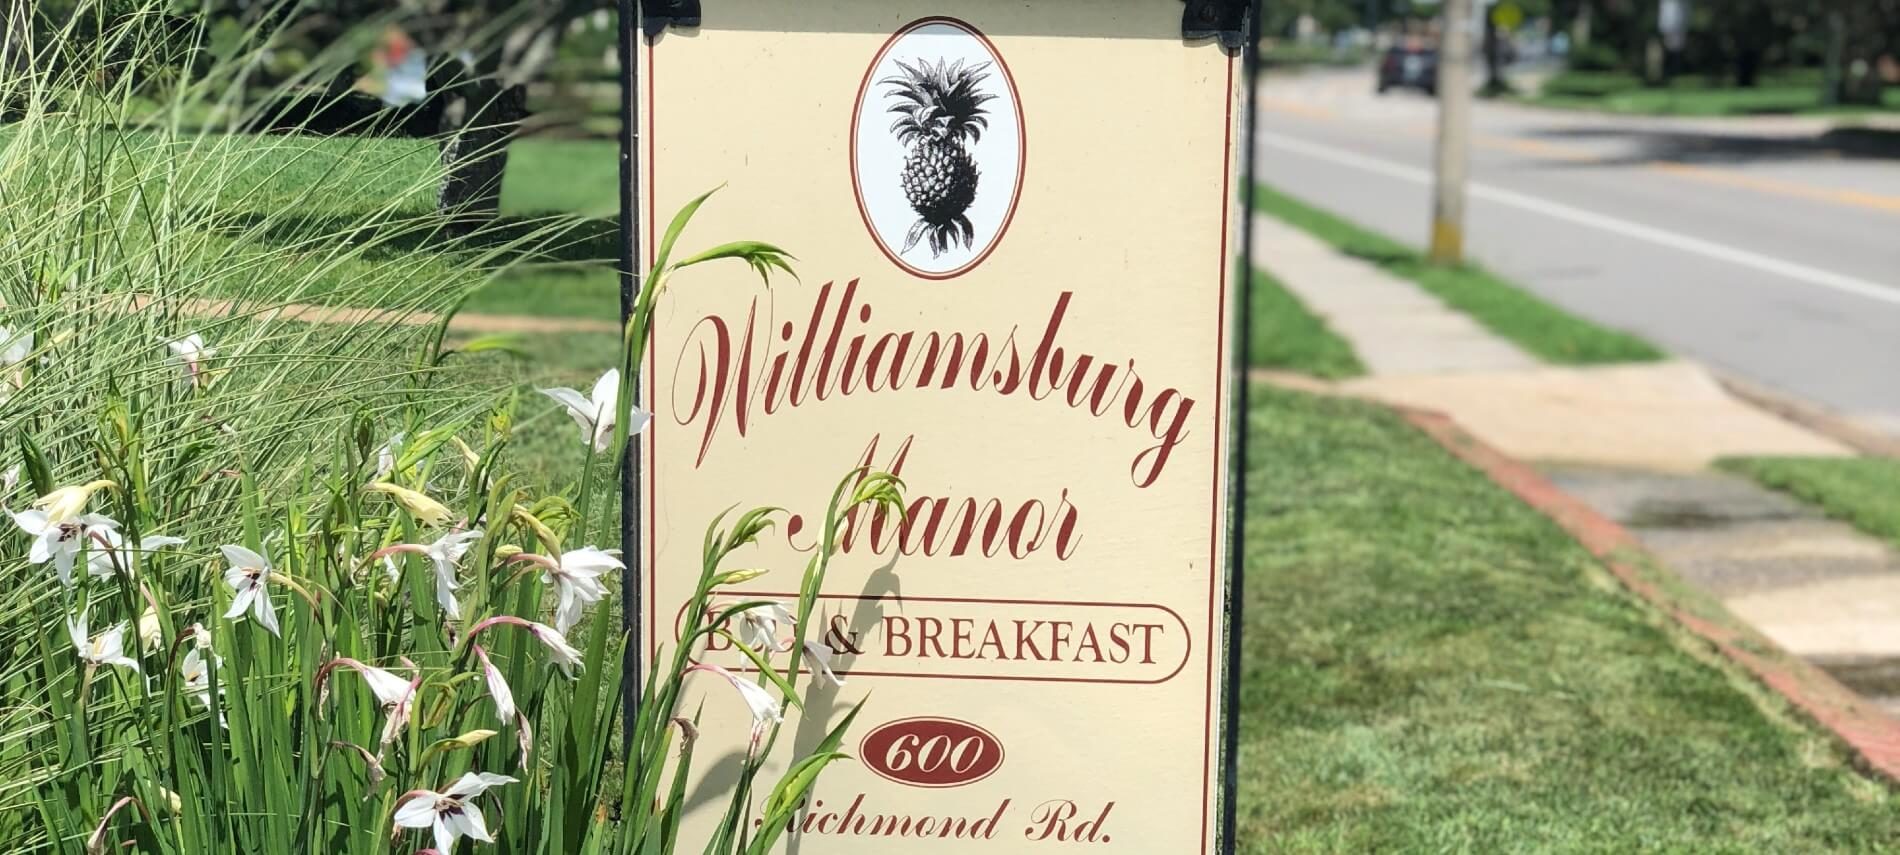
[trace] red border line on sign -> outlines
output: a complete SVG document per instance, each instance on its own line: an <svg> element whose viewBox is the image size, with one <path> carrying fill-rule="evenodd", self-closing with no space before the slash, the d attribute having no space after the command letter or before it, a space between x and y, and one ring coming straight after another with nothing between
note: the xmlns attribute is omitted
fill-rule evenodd
<svg viewBox="0 0 1900 855"><path fill-rule="evenodd" d="M1221 511L1225 498L1226 464L1220 452L1224 410L1228 391L1226 380L1229 363L1225 338L1230 321L1226 294L1231 263L1228 246L1232 200L1234 108L1234 76L1238 59L1230 58L1225 92L1227 101L1224 134L1221 204L1221 249L1219 255L1219 310L1220 322L1215 353L1216 377L1215 426L1216 435L1209 537L1207 677L1204 700L1204 737L1202 852L1210 851L1208 812L1211 806L1211 784L1213 761L1213 722L1218 713L1214 701L1215 626L1218 583L1220 572L1217 554L1221 540L1220 527ZM1237 417L1247 418L1244 412Z"/></svg>
<svg viewBox="0 0 1900 855"><path fill-rule="evenodd" d="M653 425L645 432L647 453L645 486L647 490L646 505L647 523L645 535L648 545L645 569L649 589L646 606L648 614L645 623L650 658L658 656L657 634L651 620L657 606L657 537L656 492L659 425ZM648 207L647 226L649 234L646 245L649 255L648 266L657 256L657 122L656 51L658 36L647 39L647 79L648 93L646 115L648 123ZM643 365L652 366L657 356L658 329L650 327ZM657 412L658 404L656 371L647 370L647 406Z"/></svg>
<svg viewBox="0 0 1900 855"><path fill-rule="evenodd" d="M971 24L953 17L933 16L914 21L898 31L881 47L864 74L852 113L849 141L849 166L855 201L868 233L884 255L894 264L913 276L929 280L940 281L957 278L985 262L1006 237L1022 195L1026 173L1028 138L1025 118L1019 90L1007 61L991 40ZM900 38L931 24L946 24L963 30L980 40L999 65L1005 83L1009 88L1017 120L1018 169L1009 207L996 234L982 253L961 267L941 273L933 273L916 268L894 254L878 232L864 203L863 191L858 179L858 129L863 108L877 68Z"/></svg>
<svg viewBox="0 0 1900 855"><path fill-rule="evenodd" d="M1164 611L1181 626L1188 647L1183 652L1181 664L1166 676L1152 680L1141 680L933 673L887 672L853 669L845 673L847 677L861 676L1020 682L1079 683L1107 685L1157 685L1171 680L1185 670L1193 655L1191 632L1186 620L1175 610L1164 605L1148 603L938 597L834 594L820 594L816 598L823 600L855 600L873 602L888 600L898 603L966 603L1004 605L1036 605L1093 608L1136 608ZM730 593L746 598L796 598L799 594L788 592L735 592ZM689 601L682 603L676 613L674 637L677 643ZM728 669L735 672L758 673L755 666L736 666ZM801 666L800 673L809 673L809 669Z"/></svg>

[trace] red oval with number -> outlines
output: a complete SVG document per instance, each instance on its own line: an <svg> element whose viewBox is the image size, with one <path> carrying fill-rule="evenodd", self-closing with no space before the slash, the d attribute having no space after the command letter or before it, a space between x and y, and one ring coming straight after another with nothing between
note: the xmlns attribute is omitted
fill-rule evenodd
<svg viewBox="0 0 1900 855"><path fill-rule="evenodd" d="M889 722L869 732L860 743L859 761L878 775L901 784L929 788L957 787L977 782L993 774L1003 764L1004 752L1001 742L987 730L969 723L948 718L920 717Z"/></svg>

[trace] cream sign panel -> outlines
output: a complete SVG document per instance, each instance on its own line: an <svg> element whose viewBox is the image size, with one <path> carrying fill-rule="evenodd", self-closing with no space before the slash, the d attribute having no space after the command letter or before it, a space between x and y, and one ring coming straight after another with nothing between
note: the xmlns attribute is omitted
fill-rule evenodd
<svg viewBox="0 0 1900 855"><path fill-rule="evenodd" d="M658 226L698 194L725 185L694 221L682 245L760 238L796 255L800 282L708 267L681 274L661 300L642 393L656 420L642 440L646 649L669 649L696 578L704 523L735 502L789 509L761 546L741 554L744 565L773 568L732 597L794 599L834 483L856 465L896 472L906 482L907 519L864 514L848 520L808 634L833 646L843 686L812 688L766 768L769 781L863 700L845 746L855 761L831 766L790 826L779 851L819 854L1033 852L1074 848L1147 855L1211 851L1217 824L1230 368L1236 64L1214 44L1182 41L1180 3L1145 0L972 2L723 0L708 4L703 28L662 33L640 55L642 224ZM704 709L684 842L699 840L718 818L750 729L750 716L722 685L692 682L683 709ZM706 649L702 659L740 672L749 662L735 649Z"/></svg>

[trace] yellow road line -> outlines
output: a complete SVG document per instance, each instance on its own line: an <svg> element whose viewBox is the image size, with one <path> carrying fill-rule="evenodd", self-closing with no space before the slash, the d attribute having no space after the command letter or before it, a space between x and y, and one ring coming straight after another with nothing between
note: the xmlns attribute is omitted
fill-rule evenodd
<svg viewBox="0 0 1900 855"><path fill-rule="evenodd" d="M1889 213L1900 213L1900 197L1832 188L1821 187L1780 180L1747 175L1735 171L1673 162L1656 161L1645 164L1646 168L1681 177L1770 194L1877 210Z"/></svg>

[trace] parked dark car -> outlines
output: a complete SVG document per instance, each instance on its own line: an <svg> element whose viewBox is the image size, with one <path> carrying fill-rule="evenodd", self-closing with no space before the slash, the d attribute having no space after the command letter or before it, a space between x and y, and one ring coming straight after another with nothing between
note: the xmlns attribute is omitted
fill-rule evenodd
<svg viewBox="0 0 1900 855"><path fill-rule="evenodd" d="M1402 45L1389 48L1385 53L1379 67L1377 91L1382 94L1394 88L1409 88L1419 90L1429 95L1435 94L1437 75L1438 55L1436 49L1413 45Z"/></svg>

